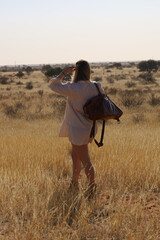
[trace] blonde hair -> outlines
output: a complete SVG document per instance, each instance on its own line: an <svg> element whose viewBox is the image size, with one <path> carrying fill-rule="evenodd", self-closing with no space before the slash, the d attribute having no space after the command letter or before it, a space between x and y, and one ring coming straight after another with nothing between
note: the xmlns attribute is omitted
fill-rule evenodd
<svg viewBox="0 0 160 240"><path fill-rule="evenodd" d="M76 62L76 67L73 79L73 81L71 82L75 83L81 80L85 81L90 80L90 66L88 62L84 60L78 60L80 61Z"/></svg>

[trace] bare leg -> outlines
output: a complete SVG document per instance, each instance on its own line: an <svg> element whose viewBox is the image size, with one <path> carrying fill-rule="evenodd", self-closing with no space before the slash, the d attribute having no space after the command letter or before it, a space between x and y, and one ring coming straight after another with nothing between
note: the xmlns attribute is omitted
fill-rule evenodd
<svg viewBox="0 0 160 240"><path fill-rule="evenodd" d="M90 160L90 157L88 151L88 145L83 145L79 146L75 145L72 144L72 150L73 168L73 181L78 181L79 175L80 175L81 167L81 161L85 169L85 173L89 181L90 186L91 185L95 183L95 175L93 166Z"/></svg>
<svg viewBox="0 0 160 240"><path fill-rule="evenodd" d="M81 169L81 163L78 153L77 153L75 145L72 144L72 154L73 170L72 181L73 183L78 184L78 180L80 175Z"/></svg>

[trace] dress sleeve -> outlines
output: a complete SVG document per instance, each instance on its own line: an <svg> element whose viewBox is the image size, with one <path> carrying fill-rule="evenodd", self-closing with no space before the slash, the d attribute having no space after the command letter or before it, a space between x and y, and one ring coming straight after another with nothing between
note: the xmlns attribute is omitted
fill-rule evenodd
<svg viewBox="0 0 160 240"><path fill-rule="evenodd" d="M63 84L59 78L57 77L52 79L49 82L49 86L51 89L52 90L55 92L64 96L71 96L73 95L73 91L71 89L71 84L70 82Z"/></svg>

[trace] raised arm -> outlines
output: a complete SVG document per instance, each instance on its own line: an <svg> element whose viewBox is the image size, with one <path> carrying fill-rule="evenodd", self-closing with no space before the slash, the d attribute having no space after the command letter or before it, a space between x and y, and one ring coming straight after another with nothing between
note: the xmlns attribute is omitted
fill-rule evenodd
<svg viewBox="0 0 160 240"><path fill-rule="evenodd" d="M68 67L61 72L57 77L49 79L49 87L54 91L62 95L66 96L70 96L71 95L70 86L69 88L70 84L71 83L62 84L62 81L65 76L66 75L74 71L75 69L75 67L73 66L69 66L71 67Z"/></svg>

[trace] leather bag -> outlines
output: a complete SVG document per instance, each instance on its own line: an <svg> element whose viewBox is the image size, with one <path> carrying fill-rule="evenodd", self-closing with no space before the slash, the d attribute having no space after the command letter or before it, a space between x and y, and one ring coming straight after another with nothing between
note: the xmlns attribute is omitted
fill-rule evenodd
<svg viewBox="0 0 160 240"><path fill-rule="evenodd" d="M107 95L101 93L99 88L97 84L95 83L94 83L98 91L98 95L88 100L83 107L84 112L85 116L89 118L91 120L93 120L93 124L90 136L94 138L95 134L95 126L96 120L103 120L103 124L101 136L101 139L99 143L94 139L95 142L98 146L99 147L103 146L103 139L105 127L105 120L114 119L118 121L118 122L120 121L119 119L123 113L121 109L116 106L110 99Z"/></svg>

